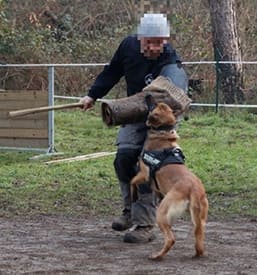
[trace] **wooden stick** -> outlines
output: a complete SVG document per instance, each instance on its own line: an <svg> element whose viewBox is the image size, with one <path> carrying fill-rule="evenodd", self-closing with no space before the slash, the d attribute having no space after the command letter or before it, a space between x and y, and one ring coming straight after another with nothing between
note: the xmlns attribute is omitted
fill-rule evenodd
<svg viewBox="0 0 257 275"><path fill-rule="evenodd" d="M75 157L67 158L63 159L59 159L45 162L46 164L63 163L67 163L76 161L87 160L95 158L99 158L100 157L112 155L116 153L117 152L97 152L99 153L95 153L84 155L79 156Z"/></svg>
<svg viewBox="0 0 257 275"><path fill-rule="evenodd" d="M64 109L80 107L83 107L83 103L72 103L68 104L58 105L51 106L37 107L35 108L25 109L14 111L10 111L9 113L9 117L13 118L16 117L42 112L54 110Z"/></svg>

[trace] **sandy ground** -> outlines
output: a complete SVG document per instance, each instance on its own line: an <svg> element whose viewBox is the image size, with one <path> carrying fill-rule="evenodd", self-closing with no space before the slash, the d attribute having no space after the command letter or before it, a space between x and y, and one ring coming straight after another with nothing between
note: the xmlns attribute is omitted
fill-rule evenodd
<svg viewBox="0 0 257 275"><path fill-rule="evenodd" d="M156 229L157 237L153 242L145 244L126 244L122 242L123 233L113 231L110 227L111 218L77 218L58 216L41 216L33 218L1 218L0 232L1 236L0 274L112 274L135 274L139 275L156 274L188 274L192 275L207 274L224 275L235 274L239 275L252 274L257 274L257 219L249 219L235 218L228 221L209 221L207 225L206 244L207 255L199 259L193 259L194 249L192 229L190 221L178 220L175 227L176 242L173 250L169 252L165 259L157 262L148 260L148 255L161 248L163 239L161 233Z"/></svg>

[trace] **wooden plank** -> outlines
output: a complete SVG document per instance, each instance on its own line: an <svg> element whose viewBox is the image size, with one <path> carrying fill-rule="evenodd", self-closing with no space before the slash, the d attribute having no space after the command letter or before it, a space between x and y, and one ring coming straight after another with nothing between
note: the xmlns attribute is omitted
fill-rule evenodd
<svg viewBox="0 0 257 275"><path fill-rule="evenodd" d="M12 120L27 120L42 119L46 119L47 121L48 117L48 112L44 112L42 113L27 115L23 117L12 118L14 119ZM5 110L6 111L2 111L0 108L0 118L6 119L10 119L9 116L9 111ZM1 130L1 126L0 124L0 128Z"/></svg>
<svg viewBox="0 0 257 275"><path fill-rule="evenodd" d="M26 120L26 119L17 120L11 119L2 119L0 116L0 129L3 128L12 128L12 129L17 128L21 128L40 129L44 129L48 128L48 121L46 118L45 120L41 119Z"/></svg>
<svg viewBox="0 0 257 275"><path fill-rule="evenodd" d="M11 111L29 108L44 106L48 105L48 91L30 91L0 91L0 147L27 148L36 148L47 149L49 145L48 142L48 112L31 115L25 117L21 117L13 119L9 118L9 112Z"/></svg>
<svg viewBox="0 0 257 275"><path fill-rule="evenodd" d="M26 108L30 108L44 106L48 105L48 92L46 91L10 91L6 92L0 92L0 118L8 118L8 111L18 110ZM47 119L47 113L42 116L27 116L26 119Z"/></svg>
<svg viewBox="0 0 257 275"><path fill-rule="evenodd" d="M43 139L48 137L48 133L47 129L8 129L4 129L4 128L0 130L0 136L1 138L5 138L9 137L11 138L13 137L18 138L28 138Z"/></svg>
<svg viewBox="0 0 257 275"><path fill-rule="evenodd" d="M7 118L8 116L8 111L7 110L3 111L0 109L0 118ZM0 127L1 129L1 124Z"/></svg>
<svg viewBox="0 0 257 275"><path fill-rule="evenodd" d="M1 110L5 110L12 111L17 110L30 108L41 107L48 105L48 102L45 100L41 100L43 99L36 101L28 101L21 99L17 99L19 100L5 101L1 101L0 99L0 108Z"/></svg>
<svg viewBox="0 0 257 275"><path fill-rule="evenodd" d="M17 100L17 98L21 98L26 101L44 100L45 98L47 102L48 94L48 92L46 91L13 91L9 90L11 91L0 92L0 101L6 101Z"/></svg>
<svg viewBox="0 0 257 275"><path fill-rule="evenodd" d="M75 157L68 158L55 160L45 162L46 164L61 163L66 163L78 161L87 160L102 157L112 155L113 155L117 152L97 152L99 153L94 153L86 155L83 155Z"/></svg>
<svg viewBox="0 0 257 275"><path fill-rule="evenodd" d="M47 149L48 147L48 139L25 139L7 138L0 138L0 147L7 147L31 148L43 148Z"/></svg>

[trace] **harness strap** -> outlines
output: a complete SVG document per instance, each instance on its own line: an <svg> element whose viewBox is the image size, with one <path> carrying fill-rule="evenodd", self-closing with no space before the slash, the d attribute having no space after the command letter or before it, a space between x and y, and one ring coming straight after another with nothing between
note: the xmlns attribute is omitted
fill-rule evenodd
<svg viewBox="0 0 257 275"><path fill-rule="evenodd" d="M171 147L173 148L169 148L161 150L151 150L153 151L144 150L141 155L143 161L150 169L150 178L154 179L157 190L159 190L159 189L155 175L156 173L162 166L170 164L184 164L185 160L185 157L180 147Z"/></svg>

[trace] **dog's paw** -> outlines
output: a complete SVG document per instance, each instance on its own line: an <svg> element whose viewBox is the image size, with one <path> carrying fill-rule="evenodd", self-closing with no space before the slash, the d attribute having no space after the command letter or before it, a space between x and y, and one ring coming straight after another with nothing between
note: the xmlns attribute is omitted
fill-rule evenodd
<svg viewBox="0 0 257 275"><path fill-rule="evenodd" d="M146 182L146 179L142 178L143 177L139 174L137 175L133 178L132 179L130 182L131 185L138 185L143 183Z"/></svg>
<svg viewBox="0 0 257 275"><path fill-rule="evenodd" d="M162 260L163 258L163 256L162 255L158 253L159 254L151 254L148 258L149 260L158 261Z"/></svg>
<svg viewBox="0 0 257 275"><path fill-rule="evenodd" d="M192 256L192 259L195 260L202 258L206 257L205 256L204 254L194 254L196 255Z"/></svg>
<svg viewBox="0 0 257 275"><path fill-rule="evenodd" d="M132 186L137 185L137 180L133 178L130 183Z"/></svg>

